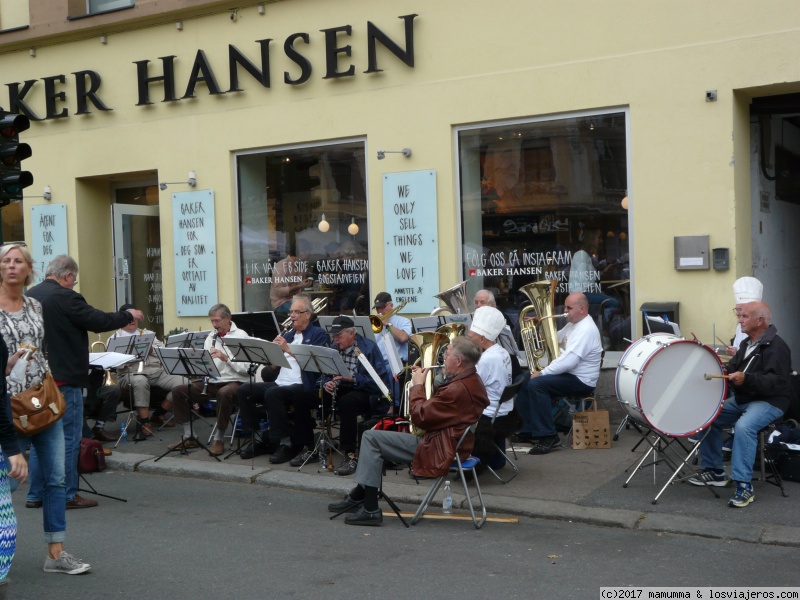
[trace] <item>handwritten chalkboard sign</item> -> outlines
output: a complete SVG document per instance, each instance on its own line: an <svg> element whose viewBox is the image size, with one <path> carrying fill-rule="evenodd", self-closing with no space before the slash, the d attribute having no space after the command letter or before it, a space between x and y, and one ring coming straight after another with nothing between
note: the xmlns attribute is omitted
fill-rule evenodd
<svg viewBox="0 0 800 600"><path fill-rule="evenodd" d="M68 243L66 209L66 204L43 204L31 206L30 211L31 236L30 243L30 249L34 262L34 268L35 274L34 285L39 283L43 280L46 267L56 256L68 254Z"/></svg>
<svg viewBox="0 0 800 600"><path fill-rule="evenodd" d="M404 301L409 302L403 312L415 313L428 312L439 303L433 296L439 292L437 199L436 194L436 172L431 170L383 174L383 199L385 258L385 290L392 294L395 306Z"/></svg>
<svg viewBox="0 0 800 600"><path fill-rule="evenodd" d="M173 223L173 238L175 261L175 283L177 315L181 317L188 316L206 316L210 308L217 303L216 239L215 232L214 195L212 190L172 193Z"/></svg>

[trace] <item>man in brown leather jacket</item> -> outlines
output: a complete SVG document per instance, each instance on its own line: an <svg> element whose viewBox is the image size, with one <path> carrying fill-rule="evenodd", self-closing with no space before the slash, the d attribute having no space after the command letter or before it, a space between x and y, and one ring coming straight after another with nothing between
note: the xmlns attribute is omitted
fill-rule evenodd
<svg viewBox="0 0 800 600"><path fill-rule="evenodd" d="M354 478L358 485L340 502L329 504L328 511L335 512L358 508L357 512L345 518L346 524L375 526L382 524L382 512L377 504L384 460L400 463L412 462L412 472L417 476L438 477L447 473L454 457L457 443L466 428L476 422L489 403L487 393L475 367L481 356L481 348L467 337L458 337L450 343L445 354L446 380L428 400L425 393L426 369L414 368L412 375L413 385L410 392L410 418L414 425L426 431L421 438L409 433L369 430L363 434L358 465ZM466 459L472 450L473 440L470 434L459 449L459 458Z"/></svg>

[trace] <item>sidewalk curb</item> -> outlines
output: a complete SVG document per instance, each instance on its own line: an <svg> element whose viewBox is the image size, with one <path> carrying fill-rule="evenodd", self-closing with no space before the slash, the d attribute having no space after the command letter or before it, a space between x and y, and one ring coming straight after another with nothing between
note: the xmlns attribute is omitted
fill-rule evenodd
<svg viewBox="0 0 800 600"><path fill-rule="evenodd" d="M492 511L538 519L558 520L607 527L734 540L769 545L800 547L800 527L769 525L732 524L721 521L678 515L642 512L631 510L584 506L572 503L491 495L484 494L484 500ZM165 457L155 463L156 456L144 454L124 454L120 453L106 459L107 468L123 471L243 483L328 494L338 496L348 491L353 485L352 478L335 478L320 476L316 473L296 472L228 463L188 461L181 457ZM421 501L430 486L424 482L418 486L410 487L406 485L386 483L383 490L397 503L415 504ZM464 497L456 495L456 502Z"/></svg>

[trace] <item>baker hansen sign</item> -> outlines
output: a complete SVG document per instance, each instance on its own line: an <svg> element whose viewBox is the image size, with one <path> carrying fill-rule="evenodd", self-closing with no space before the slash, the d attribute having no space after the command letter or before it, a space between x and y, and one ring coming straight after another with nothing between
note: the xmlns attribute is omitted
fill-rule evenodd
<svg viewBox="0 0 800 600"><path fill-rule="evenodd" d="M150 59L135 61L138 93L137 107L155 103L151 99L151 86L160 85L163 90L163 102L174 102L194 98L197 85L203 83L211 96L244 91L240 79L241 70L245 72L256 82L265 88L271 88L270 63L272 38L265 38L255 42L258 46L258 58L253 60L231 43L228 47L227 90L222 86L218 77L219 65L214 68L202 49L198 49L185 87L175 78L176 55L159 57L160 70L150 69ZM9 89L7 110L25 115L35 121L66 118L71 115L64 105L68 100L65 74L5 84ZM379 44L409 67L414 68L414 20L417 13L398 17L404 22L404 40L399 44L369 20L366 26L367 66L365 74L381 72L377 48ZM356 76L355 65L343 66L344 58L352 56L352 47L343 41L352 35L352 25L344 25L321 30L325 47L325 79L337 79ZM72 73L75 78L74 89L75 115L90 114L93 108L102 111L114 110L102 99L102 77L96 70L81 70ZM310 80L313 65L300 49L312 43L310 33L300 32L287 36L283 43L283 54L293 64L292 71L283 72L283 84L296 86ZM34 109L27 98L40 86L44 88L44 117L39 106Z"/></svg>

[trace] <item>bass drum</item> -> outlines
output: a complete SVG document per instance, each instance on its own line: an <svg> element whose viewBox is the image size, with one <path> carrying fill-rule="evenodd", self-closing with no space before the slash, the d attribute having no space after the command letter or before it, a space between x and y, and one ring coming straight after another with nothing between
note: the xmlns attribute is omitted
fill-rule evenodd
<svg viewBox="0 0 800 600"><path fill-rule="evenodd" d="M670 437L683 437L692 435L703 429L717 417L727 396L727 380L722 378L705 379L705 375L724 375L724 368L715 352L707 346L695 341L686 340L670 334L658 333L643 337L632 344L624 354L616 371L615 386L618 400L630 418Z"/></svg>

